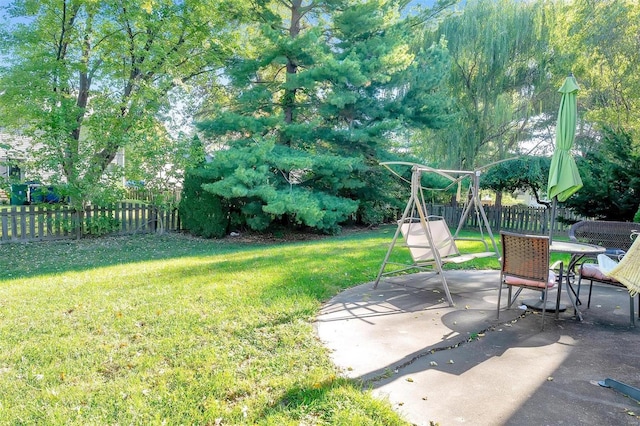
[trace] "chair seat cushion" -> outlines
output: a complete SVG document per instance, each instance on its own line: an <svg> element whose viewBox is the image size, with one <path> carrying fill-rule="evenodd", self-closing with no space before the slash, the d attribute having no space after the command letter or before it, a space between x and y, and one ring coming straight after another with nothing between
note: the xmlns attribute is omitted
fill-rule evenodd
<svg viewBox="0 0 640 426"><path fill-rule="evenodd" d="M615 279L604 274L598 266L597 264L590 263L586 263L581 266L580 270L580 274L582 278L590 279L598 281L611 282L618 282Z"/></svg>
<svg viewBox="0 0 640 426"><path fill-rule="evenodd" d="M543 282L528 279L512 276L506 275L504 279L504 283L510 285L523 286L544 288L545 286ZM554 271L550 270L548 279L547 288L551 288L555 286L556 282L556 275Z"/></svg>

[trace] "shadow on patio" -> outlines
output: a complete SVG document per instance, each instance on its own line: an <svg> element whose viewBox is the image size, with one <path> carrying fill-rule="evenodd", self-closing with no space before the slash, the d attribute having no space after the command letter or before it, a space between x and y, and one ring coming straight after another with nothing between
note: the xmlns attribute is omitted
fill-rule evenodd
<svg viewBox="0 0 640 426"><path fill-rule="evenodd" d="M612 378L636 387L640 386L640 353L636 350L640 341L640 332L628 325L628 293L609 287L595 287L591 310L583 309L584 322L574 319L572 308L562 312L558 321L550 313L544 333L540 331L540 315L535 312L514 309L501 312L500 320L495 319L499 271L446 271L455 306L449 307L437 276L425 281L426 274L416 274L384 280L375 291L370 283L353 288L338 295L326 304L317 318L318 335L331 351L334 361L348 377L364 381L376 395L388 399L411 423L427 425L434 421L444 425L463 423L487 424L638 424L639 419L632 412L640 412L637 402L613 390L597 386L596 381ZM523 292L522 298L527 299L536 294Z"/></svg>

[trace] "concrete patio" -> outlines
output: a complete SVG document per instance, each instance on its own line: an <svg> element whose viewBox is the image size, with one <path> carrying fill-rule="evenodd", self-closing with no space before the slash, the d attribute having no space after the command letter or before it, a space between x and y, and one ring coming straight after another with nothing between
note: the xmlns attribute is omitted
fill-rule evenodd
<svg viewBox="0 0 640 426"><path fill-rule="evenodd" d="M377 397L387 399L407 421L417 425L438 424L442 426L461 424L486 425L609 425L640 425L640 404L616 389L599 386L598 382L610 378L636 388L640 387L640 327L630 327L628 293L622 289L594 284L591 308L586 310L586 290L582 306L583 322L576 320L569 300L563 288L563 303L570 307L556 320L553 312L548 312L542 332L539 312L515 308L501 313L500 320L495 319L499 271L449 271L445 274L456 306L448 307L439 278L416 274L383 280L376 290L371 282L345 291L325 304L316 322L318 336L332 352L333 360L346 376L363 381ZM538 293L524 290L521 299L535 299Z"/></svg>

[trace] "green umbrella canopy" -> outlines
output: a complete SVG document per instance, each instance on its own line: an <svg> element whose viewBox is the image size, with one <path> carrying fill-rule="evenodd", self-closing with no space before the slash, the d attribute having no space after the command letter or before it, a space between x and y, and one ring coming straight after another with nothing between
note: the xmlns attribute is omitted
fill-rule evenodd
<svg viewBox="0 0 640 426"><path fill-rule="evenodd" d="M583 185L578 169L574 160L570 153L571 148L575 139L577 116L577 92L579 88L573 75L570 75L559 90L562 94L558 116L556 130L556 144L551 163L548 181L548 194L549 198L557 197L557 200L561 202L566 201L569 197L580 189Z"/></svg>

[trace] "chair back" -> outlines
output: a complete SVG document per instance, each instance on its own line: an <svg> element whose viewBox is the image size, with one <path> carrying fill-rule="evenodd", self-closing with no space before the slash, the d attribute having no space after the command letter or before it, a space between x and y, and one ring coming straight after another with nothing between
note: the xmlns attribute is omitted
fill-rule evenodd
<svg viewBox="0 0 640 426"><path fill-rule="evenodd" d="M437 249L441 258L445 258L449 256L458 256L459 252L457 247L446 222L443 217L435 216L429 216L425 222L426 226L431 233L433 241L433 247L430 245L428 237L422 224L419 219L410 219L401 225L401 231L405 241L406 245L409 249L414 262L425 262L435 260L433 249Z"/></svg>
<svg viewBox="0 0 640 426"><path fill-rule="evenodd" d="M502 247L501 271L503 276L505 275L547 283L549 279L549 263L550 259L549 236L541 236L527 235L505 232L500 233L501 237Z"/></svg>
<svg viewBox="0 0 640 426"><path fill-rule="evenodd" d="M627 252L617 265L612 270L608 272L608 276L613 278L622 283L628 288L631 296L634 296L640 292L640 237L636 236L631 246Z"/></svg>
<svg viewBox="0 0 640 426"><path fill-rule="evenodd" d="M629 250L633 242L630 235L640 229L640 224L630 222L608 221L597 221L583 220L572 225L569 231L569 238L573 241L588 243L602 246L608 249L617 249L625 252Z"/></svg>

